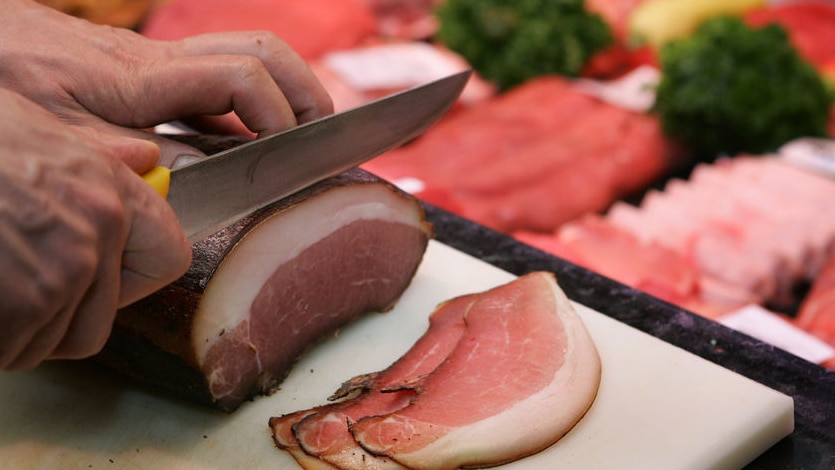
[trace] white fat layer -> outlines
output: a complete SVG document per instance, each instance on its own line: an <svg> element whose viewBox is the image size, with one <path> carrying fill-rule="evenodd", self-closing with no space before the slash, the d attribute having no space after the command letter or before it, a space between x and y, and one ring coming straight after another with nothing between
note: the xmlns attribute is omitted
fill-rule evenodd
<svg viewBox="0 0 835 470"><path fill-rule="evenodd" d="M359 220L379 220L418 226L421 220L412 202L394 193L386 185L364 184L334 188L269 217L260 223L245 235L224 259L207 285L194 318L192 341L198 364L202 367L207 353L223 334L234 329L250 315L251 305L264 284L280 266L296 257L303 251L342 227Z"/></svg>
<svg viewBox="0 0 835 470"><path fill-rule="evenodd" d="M557 303L557 314L562 320L569 340L563 366L547 386L517 403L501 413L454 430L429 445L412 453L392 456L397 460L412 469L454 469L469 463L499 463L517 459L542 450L566 433L582 418L590 407L598 390L601 374L601 363L595 346L583 323L560 288L555 285L554 292Z"/></svg>

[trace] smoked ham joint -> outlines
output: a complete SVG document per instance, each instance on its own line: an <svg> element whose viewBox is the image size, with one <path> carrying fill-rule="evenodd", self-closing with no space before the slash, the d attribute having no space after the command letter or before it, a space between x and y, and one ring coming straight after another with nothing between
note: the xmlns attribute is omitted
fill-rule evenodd
<svg viewBox="0 0 835 470"><path fill-rule="evenodd" d="M0 376L0 396L21 405L0 411L0 421L23 423L0 433L0 460L21 468L368 468L448 468L485 465L518 468L835 468L835 99L835 2L824 0L596 0L508 2L493 0L40 0L67 13L164 41L228 30L270 30L306 59L340 111L466 69L474 72L454 107L424 134L344 175L309 188L194 245L196 265L178 283L124 310L104 353L82 364L51 364L24 374ZM174 123L155 130L211 153L255 136L214 136ZM295 312L280 322L271 322L269 308ZM493 318L497 305L514 305L514 310ZM266 227L288 243L265 240Z"/></svg>

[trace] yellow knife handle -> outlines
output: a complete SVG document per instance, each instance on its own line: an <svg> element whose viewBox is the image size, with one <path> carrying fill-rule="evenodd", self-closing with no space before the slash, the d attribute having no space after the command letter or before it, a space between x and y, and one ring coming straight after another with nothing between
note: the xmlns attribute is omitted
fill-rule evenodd
<svg viewBox="0 0 835 470"><path fill-rule="evenodd" d="M158 193L164 198L167 198L170 182L170 171L167 167L157 166L143 175L142 178Z"/></svg>

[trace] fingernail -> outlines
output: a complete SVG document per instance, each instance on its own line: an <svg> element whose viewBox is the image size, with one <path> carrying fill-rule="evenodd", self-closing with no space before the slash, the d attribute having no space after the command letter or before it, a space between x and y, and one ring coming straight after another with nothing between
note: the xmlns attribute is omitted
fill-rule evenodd
<svg viewBox="0 0 835 470"><path fill-rule="evenodd" d="M191 154L180 154L175 158L173 163L171 167L173 169L184 166L199 160L203 158L202 156Z"/></svg>

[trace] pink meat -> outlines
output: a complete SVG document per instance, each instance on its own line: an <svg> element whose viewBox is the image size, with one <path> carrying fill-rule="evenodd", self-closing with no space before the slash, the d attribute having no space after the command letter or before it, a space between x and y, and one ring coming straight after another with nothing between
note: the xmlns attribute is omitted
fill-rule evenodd
<svg viewBox="0 0 835 470"><path fill-rule="evenodd" d="M413 39L426 39L434 35L438 26L434 13L434 8L443 0L362 0L374 13L378 20L378 28L381 35L388 38Z"/></svg>
<svg viewBox="0 0 835 470"><path fill-rule="evenodd" d="M244 219L195 245L194 264L183 278L162 291L119 312L113 334L99 359L120 371L207 405L230 411L249 398L274 391L303 352L315 341L367 311L385 311L391 308L409 284L420 263L432 232L419 201L358 169L314 185Z"/></svg>
<svg viewBox="0 0 835 470"><path fill-rule="evenodd" d="M449 355L460 339L464 330L464 315L473 300L473 296L462 296L441 304L429 318L429 328L419 340L399 359L388 368L380 372L358 377L346 382L333 398L341 398L358 393L353 397L337 403L269 419L276 446L291 453L304 468L311 468L307 462L313 457L340 468L362 468L377 460L376 465L390 467L397 465L390 461L373 456L357 445L349 431L348 425L366 416L388 413L406 406L415 393L410 387L410 383L432 372Z"/></svg>
<svg viewBox="0 0 835 470"><path fill-rule="evenodd" d="M205 33L241 30L264 30L273 32L285 41L304 58L313 59L330 50L354 47L376 35L376 17L361 0L246 0L172 0L161 3L152 10L142 27L142 34L155 39L177 39Z"/></svg>
<svg viewBox="0 0 835 470"><path fill-rule="evenodd" d="M600 376L600 362L591 339L551 274L539 272L530 274L479 295L466 314L466 330L458 345L446 361L416 385L417 394L408 406L396 412L361 419L350 427L355 439L365 448L375 454L388 456L411 469L452 469L469 466L488 466L511 461L542 450L560 438L585 414L596 394Z"/></svg>
<svg viewBox="0 0 835 470"><path fill-rule="evenodd" d="M406 178L414 178L424 181L431 187L454 187L461 176L501 156L511 155L531 142L550 134L560 132L581 116L597 107L596 101L587 95L571 90L569 81L556 77L542 77L475 106L450 113L412 144L398 148L365 164L364 168L390 181Z"/></svg>
<svg viewBox="0 0 835 470"><path fill-rule="evenodd" d="M524 242L627 285L710 318L714 318L744 304L749 298L705 296L703 276L690 261L677 253L653 241L642 241L630 232L611 223L601 216L588 214L563 225L556 233L548 234L529 232L515 232L514 237Z"/></svg>
<svg viewBox="0 0 835 470"><path fill-rule="evenodd" d="M819 273L807 295L800 306L798 314L794 321L796 325L831 345L835 348L835 254L832 254ZM822 365L835 370L835 359L832 359Z"/></svg>
<svg viewBox="0 0 835 470"><path fill-rule="evenodd" d="M518 87L496 98L451 115L412 144L385 155L367 164L365 168L391 181L420 181L420 188L413 192L425 200L500 231L509 232L516 230L551 231L563 223L588 212L602 211L619 198L637 191L664 175L670 166L673 147L663 136L657 119L618 108L586 95L563 79L552 77L541 77Z"/></svg>

